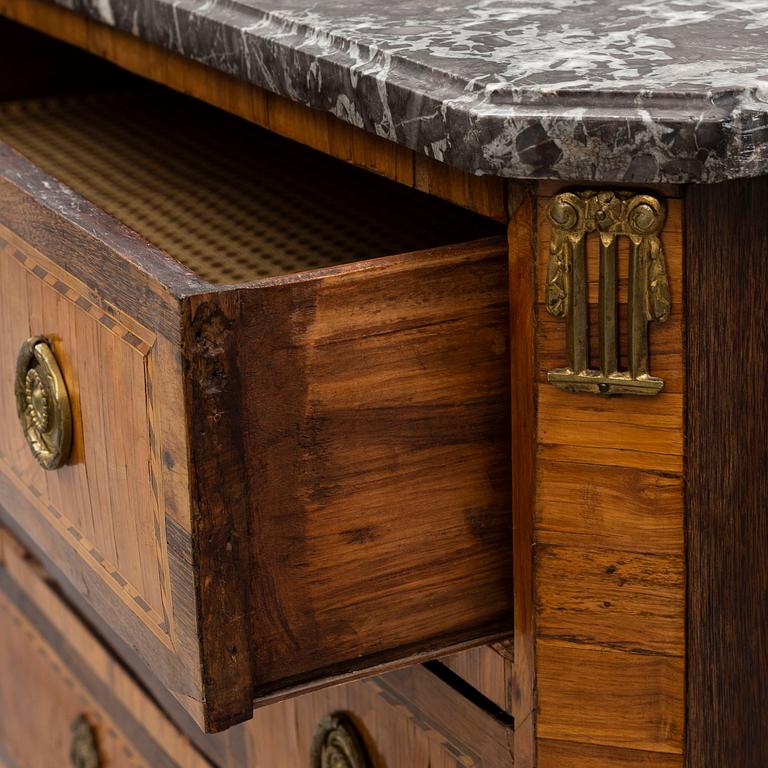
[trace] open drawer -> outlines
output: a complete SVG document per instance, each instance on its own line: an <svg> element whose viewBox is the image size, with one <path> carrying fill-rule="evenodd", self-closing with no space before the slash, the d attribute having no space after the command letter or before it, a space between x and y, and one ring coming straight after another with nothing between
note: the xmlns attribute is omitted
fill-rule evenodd
<svg viewBox="0 0 768 768"><path fill-rule="evenodd" d="M0 115L0 287L0 480L4 515L17 531L135 653L204 728L217 731L249 716L256 704L490 638L510 630L512 617L506 244L494 223L339 163L171 92L143 85L130 90L8 102Z"/></svg>

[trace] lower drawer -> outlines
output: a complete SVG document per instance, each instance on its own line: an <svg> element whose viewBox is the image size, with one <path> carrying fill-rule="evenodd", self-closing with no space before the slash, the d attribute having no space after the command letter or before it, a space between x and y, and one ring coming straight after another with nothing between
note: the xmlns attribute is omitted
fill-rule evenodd
<svg viewBox="0 0 768 768"><path fill-rule="evenodd" d="M63 602L19 545L0 528L0 768L48 768L58 766L126 768L135 766L201 768L326 768L339 765L351 768L513 768L512 729L479 708L422 666L311 693L258 709L253 720L216 735L204 735L192 726L194 746Z"/></svg>
<svg viewBox="0 0 768 768"><path fill-rule="evenodd" d="M140 768L210 768L210 763L202 756L57 596L21 549L0 528L0 736L0 767L5 768Z"/></svg>
<svg viewBox="0 0 768 768"><path fill-rule="evenodd" d="M252 720L222 734L202 736L201 747L222 768L374 768L514 768L513 728L485 712L422 665L417 665L369 679L317 691L257 709Z"/></svg>

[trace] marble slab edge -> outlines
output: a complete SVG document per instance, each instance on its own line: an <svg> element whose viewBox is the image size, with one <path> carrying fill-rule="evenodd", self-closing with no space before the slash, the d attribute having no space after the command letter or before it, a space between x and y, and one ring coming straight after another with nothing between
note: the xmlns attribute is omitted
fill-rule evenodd
<svg viewBox="0 0 768 768"><path fill-rule="evenodd" d="M410 59L406 53L393 53L334 32L333 28L299 22L241 0L51 0L57 4L164 47L179 54L313 108L326 111L347 122L472 174L513 178L645 183L710 183L768 173L768 105L755 88L658 92L608 88L545 92L535 89L475 88L470 78Z"/></svg>

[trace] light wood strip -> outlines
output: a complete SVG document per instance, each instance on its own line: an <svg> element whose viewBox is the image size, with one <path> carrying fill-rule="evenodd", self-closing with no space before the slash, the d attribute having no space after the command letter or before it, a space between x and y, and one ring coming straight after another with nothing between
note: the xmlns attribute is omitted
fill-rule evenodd
<svg viewBox="0 0 768 768"><path fill-rule="evenodd" d="M680 524L683 514L683 491L680 475L649 472L641 469L612 467L608 472L605 466L585 463L550 461L542 458L538 465L539 489L536 504L537 541L546 544L556 544L589 549L605 548L615 550L673 555L681 553L683 546L683 531Z"/></svg>
<svg viewBox="0 0 768 768"><path fill-rule="evenodd" d="M535 765L536 689L534 611L534 573L533 556L534 534L534 506L536 482L536 397L536 277L534 252L536 210L532 194L514 195L509 192L511 218L508 233L511 374L512 378L512 498L514 611L515 621L514 652L515 684L511 708L515 719L515 757L518 768L531 768Z"/></svg>
<svg viewBox="0 0 768 768"><path fill-rule="evenodd" d="M665 390L656 397L625 396L612 398L563 392L546 382L546 371L565 364L565 324L546 313L544 295L550 232L544 211L556 186L540 184L537 216L538 323L537 327L538 437L535 525L536 684L539 764L547 768L581 768L625 765L680 766L683 741L685 660L683 500L684 398L681 201L666 197L669 214L663 237L674 308L666 324L652 326L649 337L651 372L665 379ZM594 357L597 340L597 247L591 235L587 247L590 302L590 349ZM627 294L626 244L619 247L619 323L625 322ZM619 348L626 351L626 333L620 332Z"/></svg>

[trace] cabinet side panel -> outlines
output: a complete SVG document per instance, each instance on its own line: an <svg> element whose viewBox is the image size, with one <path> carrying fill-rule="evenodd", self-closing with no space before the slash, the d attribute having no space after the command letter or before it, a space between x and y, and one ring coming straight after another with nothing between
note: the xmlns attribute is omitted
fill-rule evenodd
<svg viewBox="0 0 768 768"><path fill-rule="evenodd" d="M360 670L512 630L512 597L509 453L509 388L505 242L494 239L470 246L452 247L284 281L243 295L242 325L243 436L250 493L254 606L261 641L254 644L257 695L272 688Z"/></svg>
<svg viewBox="0 0 768 768"><path fill-rule="evenodd" d="M764 727L768 717L768 491L768 333L765 318L768 311L768 280L766 276L768 178L690 188L686 199L687 247L686 291L688 298L687 349L687 400L688 678L688 766L759 768L768 764L768 740Z"/></svg>

